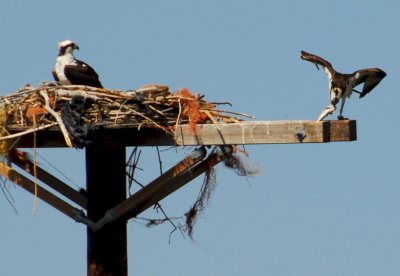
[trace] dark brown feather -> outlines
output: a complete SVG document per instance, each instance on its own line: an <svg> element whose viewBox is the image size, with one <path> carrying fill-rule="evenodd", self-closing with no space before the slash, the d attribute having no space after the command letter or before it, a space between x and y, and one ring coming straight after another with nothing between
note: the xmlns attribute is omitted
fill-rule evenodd
<svg viewBox="0 0 400 276"><path fill-rule="evenodd" d="M78 60L77 61L78 65L69 65L65 66L64 73L68 79L69 79L72 84L81 85L85 85L94 87L103 88L98 75L92 67L82 61Z"/></svg>
<svg viewBox="0 0 400 276"><path fill-rule="evenodd" d="M59 79L55 70L54 68L52 71L52 74L56 82L59 83Z"/></svg>
<svg viewBox="0 0 400 276"><path fill-rule="evenodd" d="M326 60L316 55L303 51L301 51L301 58L304 60L326 67L329 69L333 69L332 64Z"/></svg>
<svg viewBox="0 0 400 276"><path fill-rule="evenodd" d="M363 69L355 71L351 76L351 79L354 87L362 83L364 83L363 89L361 93L360 94L360 98L364 97L367 94L371 91L380 83L382 79L386 77L386 73L382 70L378 68L369 68L367 69Z"/></svg>

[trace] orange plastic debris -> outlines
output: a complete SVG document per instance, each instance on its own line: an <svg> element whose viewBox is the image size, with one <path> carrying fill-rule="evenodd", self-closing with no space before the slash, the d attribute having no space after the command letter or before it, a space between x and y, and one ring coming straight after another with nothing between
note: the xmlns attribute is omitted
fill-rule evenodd
<svg viewBox="0 0 400 276"><path fill-rule="evenodd" d="M26 113L26 117L32 120L34 120L32 119L38 115L40 115L48 113L48 111L44 108L40 106L34 107L34 106L32 107L28 107Z"/></svg>
<svg viewBox="0 0 400 276"><path fill-rule="evenodd" d="M197 133L197 124L200 123L204 123L209 119L207 115L207 114L204 113L200 111L201 107L198 98L191 93L188 88L184 88L182 89L176 93L177 95L182 97L181 102L183 108L182 109L182 114L183 116L188 118L189 122L189 127L191 131L195 134Z"/></svg>

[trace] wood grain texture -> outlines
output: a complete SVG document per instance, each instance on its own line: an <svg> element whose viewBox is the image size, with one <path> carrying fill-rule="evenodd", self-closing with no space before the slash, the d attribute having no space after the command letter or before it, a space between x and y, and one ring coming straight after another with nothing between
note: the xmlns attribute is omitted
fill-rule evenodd
<svg viewBox="0 0 400 276"><path fill-rule="evenodd" d="M101 125L95 130L91 132L88 138L94 145L99 146L121 145L128 146L181 146L235 144L283 144L336 142L353 141L357 139L356 126L356 120L324 121L315 121L289 120L287 121L248 121L237 123L203 124L197 126L197 130L194 134L189 125L178 125L175 130L175 134L165 133L165 131L156 127L142 126L139 129L137 125L128 124L124 125ZM62 134L58 128L52 128L36 132L37 138L37 147L41 148L62 147L67 147ZM17 143L17 147L33 147L33 137L31 133L22 137ZM13 127L8 130L12 133L24 130Z"/></svg>

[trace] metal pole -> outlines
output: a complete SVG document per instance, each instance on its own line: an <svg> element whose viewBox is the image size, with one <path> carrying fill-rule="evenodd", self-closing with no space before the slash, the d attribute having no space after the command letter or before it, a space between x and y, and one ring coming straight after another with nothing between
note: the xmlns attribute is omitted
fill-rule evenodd
<svg viewBox="0 0 400 276"><path fill-rule="evenodd" d="M117 146L107 146L103 147L89 146L86 149L87 198L87 212L88 218L95 222L102 218L106 211L117 205L126 199L126 176L125 172L126 162L126 154L124 146L119 145ZM107 225L98 231L94 232L89 228L87 228L87 259L88 265L87 270L89 276L103 276L108 275L119 276L123 276L127 275L127 220L118 220Z"/></svg>

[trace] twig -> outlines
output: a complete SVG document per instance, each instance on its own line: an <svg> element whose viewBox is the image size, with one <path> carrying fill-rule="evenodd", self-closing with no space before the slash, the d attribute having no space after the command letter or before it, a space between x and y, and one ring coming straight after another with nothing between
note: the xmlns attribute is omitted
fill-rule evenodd
<svg viewBox="0 0 400 276"><path fill-rule="evenodd" d="M62 86L57 86L39 87L40 90L43 90L43 88L59 89L63 89L73 91L82 91L83 93L87 93L104 97L104 95L107 95L108 97L126 99L126 98L130 98L133 96L132 93L127 93L123 91L119 90L114 90L102 88L97 88L88 86L80 85L64 85Z"/></svg>
<svg viewBox="0 0 400 276"><path fill-rule="evenodd" d="M192 101L198 101L199 99L199 97L187 97L174 94L172 94L168 96L165 98L170 99L180 99Z"/></svg>
<svg viewBox="0 0 400 276"><path fill-rule="evenodd" d="M219 112L231 114L238 115L243 117L247 117L253 119L257 118L254 116L242 113L235 112L226 110L223 110L213 109L210 111L215 112ZM202 111L201 109L200 111Z"/></svg>
<svg viewBox="0 0 400 276"><path fill-rule="evenodd" d="M218 125L218 123L215 119L213 115L207 110L200 110L200 112L202 112L206 114L209 119L213 122L217 129L220 134L221 135L222 135L221 131Z"/></svg>
<svg viewBox="0 0 400 276"><path fill-rule="evenodd" d="M227 105L231 106L233 105L229 102L210 102L210 104L217 105Z"/></svg>
<svg viewBox="0 0 400 276"><path fill-rule="evenodd" d="M134 172L137 167L137 165L141 152L137 153L138 146L132 152L129 158L127 163L128 171L126 174L128 178L129 187L129 191L132 184L132 182L134 182L142 188L146 187L134 178ZM150 219L138 218L148 221L148 225L163 223L163 222L167 221L175 228L170 232L170 237L169 241L171 238L171 234L180 228L173 221L174 218L170 218L164 210L159 202L157 202L154 206L156 210L160 210L165 218L158 220ZM163 172L162 167L162 163L159 149L157 146L157 152L159 160L160 168L160 173L162 174Z"/></svg>
<svg viewBox="0 0 400 276"><path fill-rule="evenodd" d="M5 136L1 137L0 136L0 141L3 140L11 139L19 137L33 132L48 128L52 126L59 124L55 122L49 124L37 127L35 127L31 129L21 132Z"/></svg>
<svg viewBox="0 0 400 276"><path fill-rule="evenodd" d="M155 108L151 105L149 103L148 107L155 112L163 116L165 116L165 114L161 111Z"/></svg>
<svg viewBox="0 0 400 276"><path fill-rule="evenodd" d="M67 130L61 118L50 106L48 94L44 91L39 91L40 95L44 98L45 102L45 106L44 107L49 113L53 115L53 116L56 120L57 121L62 132L65 140L68 147L73 147L72 143Z"/></svg>
<svg viewBox="0 0 400 276"><path fill-rule="evenodd" d="M134 177L135 171L136 169L140 169L137 165L139 162L140 156L142 151L140 149L138 152L138 147L136 146L131 153L126 165L128 169L128 170L126 173L128 177L128 190L130 195L131 195L130 192L132 186L132 182L138 183L137 182ZM140 183L137 184L140 185Z"/></svg>
<svg viewBox="0 0 400 276"><path fill-rule="evenodd" d="M160 147L156 146L159 163L160 173L161 176L163 174L162 163L161 157L160 154L159 148Z"/></svg>
<svg viewBox="0 0 400 276"><path fill-rule="evenodd" d="M95 101L100 99L101 98L95 95L92 95L89 93L85 91L86 92L80 91L72 91L68 90L58 89L57 91L57 95L63 97L72 97L81 96L85 98L89 98L95 100Z"/></svg>
<svg viewBox="0 0 400 276"><path fill-rule="evenodd" d="M0 179L1 179L0 184L0 188L4 196L15 212L17 215L18 213L18 212L14 204L14 200L11 194L5 186L5 181L7 181L7 179L6 179L1 176Z"/></svg>
<svg viewBox="0 0 400 276"><path fill-rule="evenodd" d="M126 100L121 104L120 104L119 108L115 117L114 125L115 124L117 124L117 121L121 112L121 110L124 106L124 104L128 101Z"/></svg>
<svg viewBox="0 0 400 276"><path fill-rule="evenodd" d="M162 129L166 132L169 132L168 128L162 126L158 124L154 121L148 117L139 112L137 112L137 111L127 107L127 111L128 110L132 113L144 118L149 121L149 122Z"/></svg>
<svg viewBox="0 0 400 276"><path fill-rule="evenodd" d="M175 124L176 128L179 124L180 118L182 112L182 108L181 101L179 98L178 102L178 106L179 108L178 115L176 121L176 126Z"/></svg>

